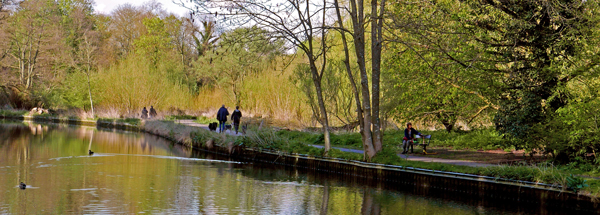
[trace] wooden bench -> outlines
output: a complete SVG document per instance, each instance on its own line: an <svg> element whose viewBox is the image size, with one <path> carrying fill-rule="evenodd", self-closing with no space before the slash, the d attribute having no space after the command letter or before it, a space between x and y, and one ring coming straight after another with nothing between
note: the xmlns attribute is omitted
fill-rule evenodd
<svg viewBox="0 0 600 215"><path fill-rule="evenodd" d="M428 153L426 148L430 145L431 139L431 135L417 135L416 134L415 139L421 139L421 143L417 140L414 141L417 142L417 146L421 146L423 149L423 154L426 155L431 154L431 155L436 154L438 153Z"/></svg>

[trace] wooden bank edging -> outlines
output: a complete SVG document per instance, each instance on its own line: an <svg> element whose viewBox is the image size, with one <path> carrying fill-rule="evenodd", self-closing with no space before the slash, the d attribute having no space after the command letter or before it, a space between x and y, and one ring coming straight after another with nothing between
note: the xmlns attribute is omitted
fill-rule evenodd
<svg viewBox="0 0 600 215"><path fill-rule="evenodd" d="M296 154L287 154L274 151L249 148L243 149L237 149L230 153L230 148L215 146L211 149L193 147L196 149L222 155L233 157L238 160L259 163L273 164L341 175L355 176L375 186L383 186L394 189L400 187L405 191L408 186L410 191L419 194L437 196L444 192L444 198L462 198L468 201L479 201L486 199L487 204L504 204L510 202L528 203L548 207L542 210L556 209L561 210L567 209L583 212L600 213L600 209L595 198L589 196L581 195L571 191L565 191L549 184L521 181L458 173L399 166L379 164L333 158L327 158ZM537 211L543 214L549 212ZM379 185L373 182L383 183Z"/></svg>
<svg viewBox="0 0 600 215"><path fill-rule="evenodd" d="M460 173L399 166L364 162L360 161L321 157L299 154L292 154L269 150L254 148L238 148L232 151L226 147L216 145L210 149L204 147L200 148L188 145L173 139L167 134L160 134L131 124L100 120L96 121L40 116L0 116L0 118L24 120L36 122L47 122L94 126L115 129L144 132L165 138L192 148L213 153L234 157L239 159L315 170L325 172L331 172L344 175L350 175L382 181L405 182L400 181L398 175L410 175L415 178L423 177L438 178L436 183L443 181L459 181L451 185L471 190L476 193L473 189L478 188L478 184L485 187L505 187L501 191L508 195L518 195L517 199L522 199L520 194L522 189L529 190L524 201L528 199L535 199L542 202L553 200L562 205L566 202L570 202L576 205L584 204L589 205L584 208L597 208L592 198L569 191L562 190L560 186L527 181L523 181ZM437 185L437 189L453 189L441 187Z"/></svg>

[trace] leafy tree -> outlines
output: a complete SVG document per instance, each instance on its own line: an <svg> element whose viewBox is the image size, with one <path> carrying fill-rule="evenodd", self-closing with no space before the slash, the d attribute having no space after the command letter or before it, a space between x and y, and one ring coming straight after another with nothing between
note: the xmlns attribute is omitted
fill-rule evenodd
<svg viewBox="0 0 600 215"><path fill-rule="evenodd" d="M221 40L218 47L215 51L205 53L197 62L197 66L198 71L201 76L210 78L217 86L228 91L233 95L233 99L237 106L241 104L243 96L241 89L244 79L249 76L260 72L267 68L268 65L272 64L276 57L282 54L283 50L283 42L280 40L271 41L266 34L266 31L254 27L250 28L239 28L221 35Z"/></svg>
<svg viewBox="0 0 600 215"><path fill-rule="evenodd" d="M386 52L385 65L388 94L391 98L389 103L393 108L393 116L399 120L421 120L437 122L444 125L447 131L453 130L456 122L460 121L470 124L478 120L483 122L499 108L497 104L498 80L497 76L490 75L475 68L482 64L479 60L485 55L473 41L470 32L461 25L463 24L454 18L465 14L469 10L458 6L456 1L448 1L424 2L394 2L390 8L388 16L392 21L389 26L390 33L386 35L390 43Z"/></svg>
<svg viewBox="0 0 600 215"><path fill-rule="evenodd" d="M150 62L155 65L161 60L165 57L165 53L173 49L171 41L172 39L167 31L166 32L165 23L161 18L157 17L153 17L144 20L143 23L147 30L147 32L134 41L134 44L136 52L141 55L149 58Z"/></svg>
<svg viewBox="0 0 600 215"><path fill-rule="evenodd" d="M598 22L594 20L594 12L590 13L590 9L597 8L597 4L590 1L565 0L537 1L522 0L504 1L482 0L482 1L466 1L471 10L463 16L457 16L481 50L487 54L479 60L486 64L478 68L483 72L500 77L502 83L499 101L500 108L494 120L497 128L500 132L519 139L525 139L533 133L532 127L551 118L554 112L567 104L565 94L557 90L559 86L579 75L576 68L582 66L575 63L578 50L587 43L583 39L596 28Z"/></svg>

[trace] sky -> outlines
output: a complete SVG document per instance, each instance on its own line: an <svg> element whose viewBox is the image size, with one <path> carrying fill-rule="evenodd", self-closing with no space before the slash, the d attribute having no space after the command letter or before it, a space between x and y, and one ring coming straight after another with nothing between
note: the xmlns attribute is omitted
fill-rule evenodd
<svg viewBox="0 0 600 215"><path fill-rule="evenodd" d="M95 0L95 4L94 8L97 13L107 14L116 9L118 5L128 3L135 6L138 6L150 1L151 0ZM173 3L173 0L154 0L157 2L161 3L163 8L169 12L180 15L184 15L189 13L188 10ZM190 1L184 0L185 3ZM178 2L180 0L174 0Z"/></svg>

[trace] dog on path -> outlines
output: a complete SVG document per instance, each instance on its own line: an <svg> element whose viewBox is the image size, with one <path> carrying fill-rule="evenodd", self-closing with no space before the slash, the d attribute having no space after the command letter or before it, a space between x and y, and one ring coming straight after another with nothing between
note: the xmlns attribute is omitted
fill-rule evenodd
<svg viewBox="0 0 600 215"><path fill-rule="evenodd" d="M208 126L210 131L216 131L217 127L218 127L218 123L214 122L213 123L209 123L209 124Z"/></svg>

